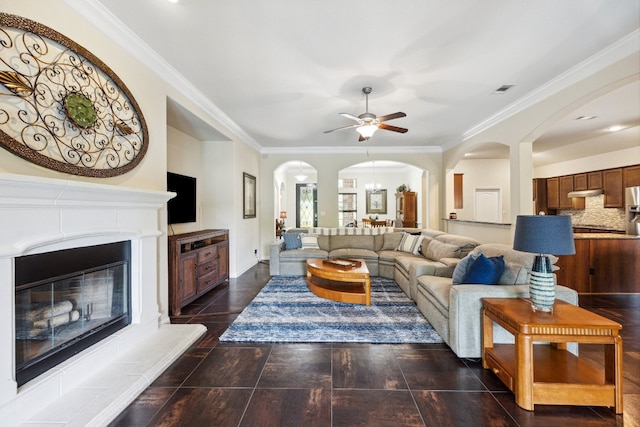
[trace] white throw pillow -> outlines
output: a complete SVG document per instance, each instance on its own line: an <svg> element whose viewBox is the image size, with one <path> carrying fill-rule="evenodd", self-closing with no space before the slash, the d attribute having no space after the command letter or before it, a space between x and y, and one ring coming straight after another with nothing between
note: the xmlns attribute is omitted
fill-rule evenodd
<svg viewBox="0 0 640 427"><path fill-rule="evenodd" d="M400 242L400 243L396 249L396 251L399 251L411 253L418 256L422 241L425 237L421 235L412 235L408 233L404 233Z"/></svg>
<svg viewBox="0 0 640 427"><path fill-rule="evenodd" d="M318 236L313 234L309 234L301 233L300 237L301 239L301 249L319 249L318 240Z"/></svg>

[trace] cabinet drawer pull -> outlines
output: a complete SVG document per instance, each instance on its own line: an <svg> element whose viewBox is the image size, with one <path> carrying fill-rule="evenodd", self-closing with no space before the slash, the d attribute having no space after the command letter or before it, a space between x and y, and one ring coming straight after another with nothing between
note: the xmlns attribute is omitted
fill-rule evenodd
<svg viewBox="0 0 640 427"><path fill-rule="evenodd" d="M493 373L497 375L501 372L500 371L498 368L492 368Z"/></svg>

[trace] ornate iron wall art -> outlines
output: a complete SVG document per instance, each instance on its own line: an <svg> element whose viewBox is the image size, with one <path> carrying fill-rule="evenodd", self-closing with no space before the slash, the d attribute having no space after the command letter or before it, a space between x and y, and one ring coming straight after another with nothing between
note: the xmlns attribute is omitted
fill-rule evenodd
<svg viewBox="0 0 640 427"><path fill-rule="evenodd" d="M147 150L148 136L146 124L135 100L123 83L110 68L84 48L50 28L22 17L0 13L0 145L17 155L41 166L71 174L96 177L112 177L128 172L140 163Z"/></svg>

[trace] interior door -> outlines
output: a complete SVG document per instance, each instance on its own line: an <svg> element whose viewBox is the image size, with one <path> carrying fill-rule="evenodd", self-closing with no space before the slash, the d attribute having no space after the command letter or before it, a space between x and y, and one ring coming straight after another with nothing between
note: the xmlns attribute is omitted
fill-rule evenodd
<svg viewBox="0 0 640 427"><path fill-rule="evenodd" d="M296 218L296 228L300 228L317 227L317 222L318 218L317 211L317 184L313 183L298 183L296 186L296 209L297 213Z"/></svg>
<svg viewBox="0 0 640 427"><path fill-rule="evenodd" d="M501 222L501 206L500 189L475 189L474 221L478 221L497 223Z"/></svg>

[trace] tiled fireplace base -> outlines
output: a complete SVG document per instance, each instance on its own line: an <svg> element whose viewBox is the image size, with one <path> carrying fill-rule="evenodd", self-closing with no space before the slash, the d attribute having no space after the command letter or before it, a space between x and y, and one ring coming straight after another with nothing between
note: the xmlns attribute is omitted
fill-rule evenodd
<svg viewBox="0 0 640 427"><path fill-rule="evenodd" d="M52 404L40 411L22 425L26 426L40 426L45 425L70 427L105 426L121 412L173 362L207 330L203 325L170 324L161 326L155 334L141 342L138 347L117 358L105 368L90 377L66 393ZM60 369L61 376L65 374L64 369ZM23 391L29 394L29 389Z"/></svg>

